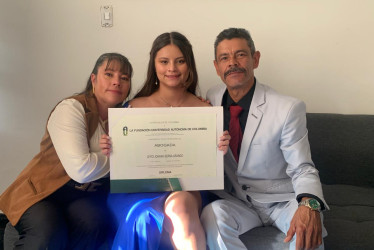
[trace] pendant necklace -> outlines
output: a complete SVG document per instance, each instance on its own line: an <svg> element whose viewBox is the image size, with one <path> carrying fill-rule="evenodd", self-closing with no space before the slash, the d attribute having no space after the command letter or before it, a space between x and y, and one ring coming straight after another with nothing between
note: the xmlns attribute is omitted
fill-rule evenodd
<svg viewBox="0 0 374 250"><path fill-rule="evenodd" d="M168 106L172 108L175 107L179 107L184 103L185 97L184 95L180 102L176 105L172 106L174 105L172 105L168 102L160 95L161 96L159 96L162 101Z"/></svg>

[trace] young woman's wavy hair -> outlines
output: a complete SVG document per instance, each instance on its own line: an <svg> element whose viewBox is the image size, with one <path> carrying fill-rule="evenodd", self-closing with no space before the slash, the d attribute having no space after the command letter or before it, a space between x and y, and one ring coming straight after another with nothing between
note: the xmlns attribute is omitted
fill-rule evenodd
<svg viewBox="0 0 374 250"><path fill-rule="evenodd" d="M149 96L155 92L159 89L159 80L157 77L155 66L155 59L158 51L164 47L171 44L175 45L179 48L183 55L186 61L188 68L188 76L184 84L187 91L195 95L198 82L198 78L194 56L191 44L185 36L178 32L171 32L169 33L164 33L158 36L153 43L150 53L150 57L148 66L147 77L143 86L141 90L136 94L135 98L140 97L144 97Z"/></svg>

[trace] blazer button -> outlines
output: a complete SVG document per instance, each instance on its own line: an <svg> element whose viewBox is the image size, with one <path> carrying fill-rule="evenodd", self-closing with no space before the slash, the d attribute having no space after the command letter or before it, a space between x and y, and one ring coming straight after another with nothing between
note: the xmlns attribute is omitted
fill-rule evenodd
<svg viewBox="0 0 374 250"><path fill-rule="evenodd" d="M245 185L242 185L242 190L247 190L249 187Z"/></svg>

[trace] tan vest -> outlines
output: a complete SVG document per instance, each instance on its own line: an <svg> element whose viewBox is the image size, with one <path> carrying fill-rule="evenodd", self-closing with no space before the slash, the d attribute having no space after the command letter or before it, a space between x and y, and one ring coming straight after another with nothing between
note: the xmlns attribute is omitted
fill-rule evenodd
<svg viewBox="0 0 374 250"><path fill-rule="evenodd" d="M40 144L40 151L29 163L26 167L19 175L15 181L8 187L0 197L0 208L5 214L11 223L13 225L17 224L20 218L26 210L34 204L50 195L70 180L58 157L47 129ZM85 112L85 119L88 144L91 137L97 128L99 121L99 117L95 98L92 96L79 95L70 97L76 99L83 105Z"/></svg>

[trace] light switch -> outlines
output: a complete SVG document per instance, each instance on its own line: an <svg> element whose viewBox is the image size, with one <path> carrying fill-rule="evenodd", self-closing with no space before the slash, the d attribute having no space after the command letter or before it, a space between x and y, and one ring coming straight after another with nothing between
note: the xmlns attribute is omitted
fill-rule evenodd
<svg viewBox="0 0 374 250"><path fill-rule="evenodd" d="M110 13L109 12L105 12L104 15L104 20L110 20Z"/></svg>
<svg viewBox="0 0 374 250"><path fill-rule="evenodd" d="M102 27L112 27L113 25L113 10L112 6L106 5L108 6L101 6L101 23Z"/></svg>

